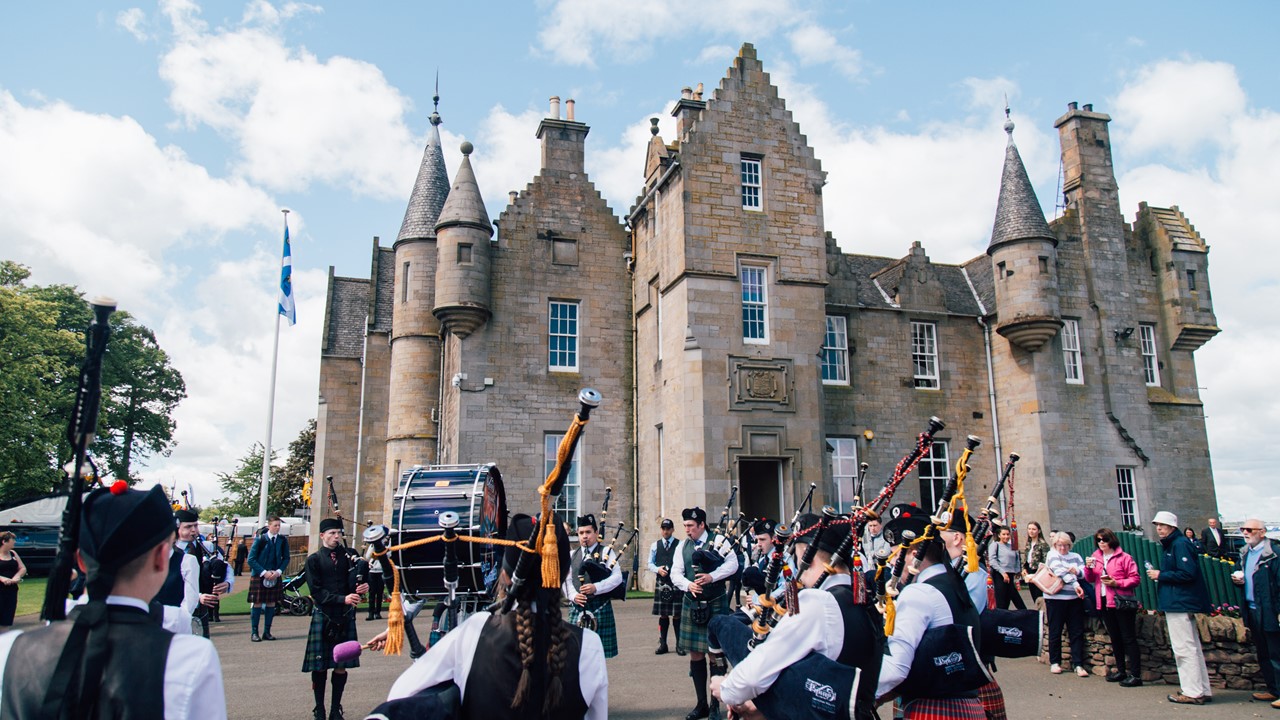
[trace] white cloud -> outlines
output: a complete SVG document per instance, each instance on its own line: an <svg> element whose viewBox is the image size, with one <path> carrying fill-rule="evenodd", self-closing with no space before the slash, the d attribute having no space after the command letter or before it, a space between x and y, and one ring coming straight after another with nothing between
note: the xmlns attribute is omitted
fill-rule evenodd
<svg viewBox="0 0 1280 720"><path fill-rule="evenodd" d="M214 178L176 147L162 146L131 118L89 114L59 102L27 107L0 90L0 156L7 158L0 166L0 236L12 240L11 258L35 267L38 282L74 282L90 294L111 294L126 307L137 309L163 306L162 294L172 290L176 279L165 261L165 252L180 243L215 243L231 233L257 227L257 220L273 216L275 205L266 194L242 180Z"/></svg>
<svg viewBox="0 0 1280 720"><path fill-rule="evenodd" d="M144 11L139 8L129 8L118 13L116 19L117 25L130 33L133 37L139 41L147 41L150 37L145 28L146 16Z"/></svg>
<svg viewBox="0 0 1280 720"><path fill-rule="evenodd" d="M336 56L323 61L305 50L288 47L280 36L279 23L312 7L294 3L279 11L261 1L250 6L238 27L209 31L194 6L181 0L171 0L163 9L173 28L173 43L161 59L160 75L170 86L169 104L188 127L207 125L235 142L237 172L256 183L275 190L297 190L320 183L379 198L399 198L404 194L405 178L412 178L422 143L404 123L411 104L372 63Z"/></svg>
<svg viewBox="0 0 1280 720"><path fill-rule="evenodd" d="M535 137L536 128L547 112L529 108L516 116L498 104L481 123L474 143L476 148L472 156L473 167L491 219L497 219L498 215L507 205L509 191L523 192L527 185L539 171L541 163L540 143ZM450 161L450 177L452 181L459 158L456 142L451 144L456 160L451 160L448 151L445 158Z"/></svg>
<svg viewBox="0 0 1280 720"><path fill-rule="evenodd" d="M717 44L704 47L693 61L693 64L720 63L730 61L737 53L739 49L728 45Z"/></svg>
<svg viewBox="0 0 1280 720"><path fill-rule="evenodd" d="M586 157L588 175L616 215L625 216L636 199L643 186L646 154L652 136L650 118L659 117L659 135L669 142L675 137L676 120L670 113L675 102L671 102L661 110L646 114L634 123L625 128L617 139L618 144L602 148L589 148Z"/></svg>
<svg viewBox="0 0 1280 720"><path fill-rule="evenodd" d="M792 51L803 66L829 64L846 77L852 80L859 79L863 71L863 63L860 51L840 45L833 33L817 25L806 25L790 32L788 36Z"/></svg>
<svg viewBox="0 0 1280 720"><path fill-rule="evenodd" d="M1169 60L1142 67L1115 100L1113 117L1125 119L1118 124L1117 143L1123 142L1127 152L1137 155L1161 149L1170 149L1177 155L1185 155L1195 149L1231 142L1227 136L1232 120L1244 112L1247 100L1233 66L1227 63L1184 60Z"/></svg>

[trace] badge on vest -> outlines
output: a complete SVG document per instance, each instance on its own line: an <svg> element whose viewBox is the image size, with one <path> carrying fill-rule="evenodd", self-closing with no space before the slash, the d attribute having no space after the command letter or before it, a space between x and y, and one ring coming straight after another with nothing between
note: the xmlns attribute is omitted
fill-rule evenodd
<svg viewBox="0 0 1280 720"><path fill-rule="evenodd" d="M830 713L835 713L835 702L837 698L837 694L832 686L819 682L811 678L806 678L805 683L805 690L810 693L811 706L821 712Z"/></svg>

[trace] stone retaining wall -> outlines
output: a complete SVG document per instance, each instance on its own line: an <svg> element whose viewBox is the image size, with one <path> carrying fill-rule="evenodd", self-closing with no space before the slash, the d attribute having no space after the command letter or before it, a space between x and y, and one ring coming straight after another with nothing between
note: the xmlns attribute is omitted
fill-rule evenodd
<svg viewBox="0 0 1280 720"><path fill-rule="evenodd" d="M1211 684L1214 688L1265 690L1249 632L1241 619L1195 615ZM1141 655L1143 681L1147 683L1159 682L1178 685L1177 670L1169 642L1165 617L1161 614L1142 614L1137 617L1137 632ZM1103 676L1115 665L1110 638L1101 619L1089 618L1086 623L1085 640L1086 664L1094 675ZM1067 672L1070 655L1067 633L1064 627L1062 658ZM1047 643L1041 662L1048 662Z"/></svg>

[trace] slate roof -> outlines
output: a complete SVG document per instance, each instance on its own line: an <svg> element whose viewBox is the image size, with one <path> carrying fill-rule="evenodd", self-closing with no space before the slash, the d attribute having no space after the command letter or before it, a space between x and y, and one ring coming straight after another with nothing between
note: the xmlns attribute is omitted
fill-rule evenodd
<svg viewBox="0 0 1280 720"><path fill-rule="evenodd" d="M438 216L437 227L446 223L471 225L487 229L492 234L492 227L469 158L471 151L470 143L463 143L463 159L447 198Z"/></svg>
<svg viewBox="0 0 1280 720"><path fill-rule="evenodd" d="M858 303L860 307L887 309L895 309L894 305L885 299L885 294L892 298L903 277L907 263L906 258L892 258L855 254L843 254L843 260L854 275L862 281L858 283ZM939 309L952 314L977 316L982 313L960 265L929 263L942 287L944 307ZM994 310L994 294L991 283L990 259L984 255L969 261L964 265L989 314ZM876 286L877 282L884 294Z"/></svg>
<svg viewBox="0 0 1280 720"><path fill-rule="evenodd" d="M417 177L397 240L428 238L435 238L435 225L446 200L450 186L443 156L438 128L440 117L434 112L431 118L432 126Z"/></svg>
<svg viewBox="0 0 1280 720"><path fill-rule="evenodd" d="M1174 250L1198 252L1207 252L1207 248L1203 239L1190 223L1177 206L1170 208L1162 208L1143 204L1142 208L1148 211L1158 222L1160 227L1167 235Z"/></svg>
<svg viewBox="0 0 1280 720"><path fill-rule="evenodd" d="M323 356L334 357L361 358L363 351L364 330L369 307L369 280L341 277L332 277L327 318L326 339Z"/></svg>
<svg viewBox="0 0 1280 720"><path fill-rule="evenodd" d="M369 330L373 331L390 332L392 328L394 301L395 253L393 249L379 247L374 255L374 275L376 282L374 288L373 321Z"/></svg>
<svg viewBox="0 0 1280 720"><path fill-rule="evenodd" d="M1049 228L1012 136L1012 123L1006 123L1006 130L1009 135L995 220L988 253L1001 244L1022 239L1043 238L1056 242L1056 237Z"/></svg>
<svg viewBox="0 0 1280 720"><path fill-rule="evenodd" d="M994 276L991 258L985 255L980 255L961 265L964 269L987 314L993 314L996 310L996 297L994 289Z"/></svg>

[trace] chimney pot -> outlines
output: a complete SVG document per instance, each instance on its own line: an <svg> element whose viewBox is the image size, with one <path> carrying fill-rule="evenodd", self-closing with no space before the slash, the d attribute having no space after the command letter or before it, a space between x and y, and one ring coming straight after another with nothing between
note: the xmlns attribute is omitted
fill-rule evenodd
<svg viewBox="0 0 1280 720"><path fill-rule="evenodd" d="M565 100L566 112L566 119L572 123L575 119L575 100L571 99Z"/></svg>
<svg viewBox="0 0 1280 720"><path fill-rule="evenodd" d="M1090 102L1090 104L1087 104L1083 105L1083 110L1087 112L1092 112L1093 110L1093 106Z"/></svg>
<svg viewBox="0 0 1280 720"><path fill-rule="evenodd" d="M560 118L560 96L551 96L550 101L550 107L549 118L559 120Z"/></svg>
<svg viewBox="0 0 1280 720"><path fill-rule="evenodd" d="M681 89L681 98L687 100L692 98L692 92L693 92L691 87L686 86Z"/></svg>
<svg viewBox="0 0 1280 720"><path fill-rule="evenodd" d="M1078 104L1076 101L1068 102L1068 106L1069 110L1073 111L1078 109Z"/></svg>
<svg viewBox="0 0 1280 720"><path fill-rule="evenodd" d="M509 191L509 204L515 204L519 194L515 191Z"/></svg>

